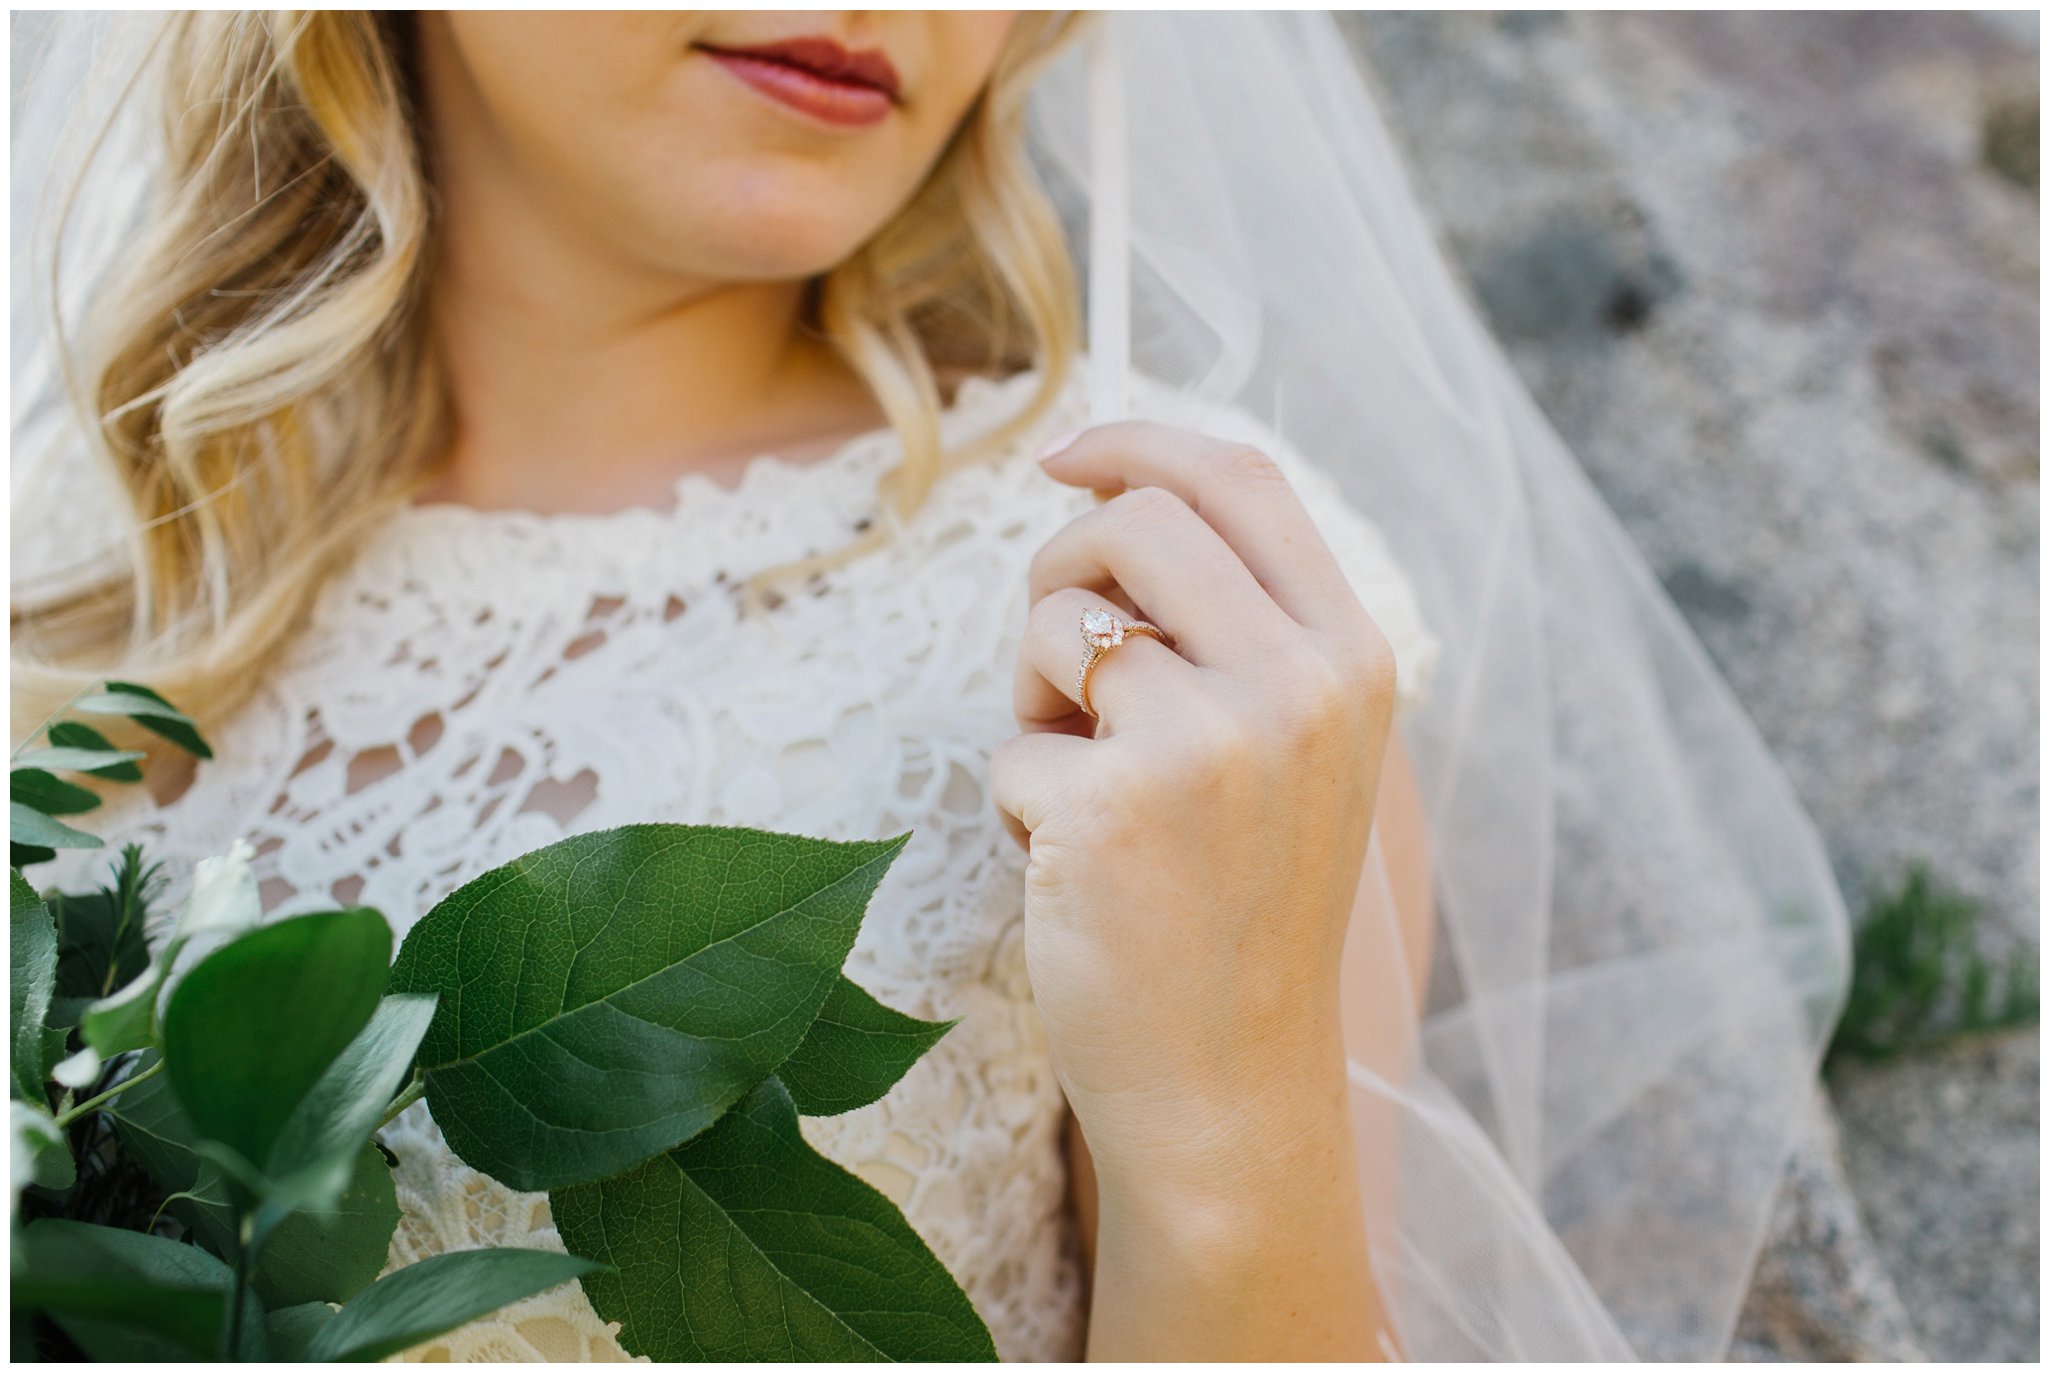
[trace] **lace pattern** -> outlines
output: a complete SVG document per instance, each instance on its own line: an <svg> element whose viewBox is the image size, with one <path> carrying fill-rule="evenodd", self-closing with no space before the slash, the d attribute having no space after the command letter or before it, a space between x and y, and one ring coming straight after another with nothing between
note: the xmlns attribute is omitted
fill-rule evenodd
<svg viewBox="0 0 2050 1373"><path fill-rule="evenodd" d="M1006 835L984 785L989 752L1016 729L1009 706L1032 552L1092 498L1048 479L1029 455L1043 437L1087 422L1079 375L1038 429L996 460L946 474L898 543L825 574L764 617L741 620L734 590L750 571L845 543L876 510L875 483L898 456L889 433L866 434L813 464L758 456L732 489L692 473L676 482L673 508L544 516L437 504L407 506L321 595L313 619L252 702L215 741L218 755L168 807L117 800L98 819L109 850L65 853L43 870L40 886L83 887L101 880L106 854L133 839L167 862L162 914L181 908L192 862L250 837L267 918L353 903L378 907L401 937L438 899L474 875L572 833L640 821L740 824L845 839L914 832L875 898L847 971L888 1005L961 1023L880 1103L802 1127L817 1149L888 1194L970 1294L1006 1359L1074 1359L1082 1353L1085 1299L1060 1147L1064 1105L1026 977L1022 938L1023 855ZM1423 691L1437 649L1376 529L1345 502L1328 477L1245 412L1198 402L1137 378L1134 412L1260 445L1279 459L1395 649L1404 699ZM561 1248L544 1195L513 1194L450 1155L423 1104L388 1129L403 1212L390 1265L486 1244ZM408 1351L406 1359L627 1359L574 1283ZM1027 401L1035 378L1029 372L1003 381L967 380L943 424L949 440L982 432Z"/></svg>

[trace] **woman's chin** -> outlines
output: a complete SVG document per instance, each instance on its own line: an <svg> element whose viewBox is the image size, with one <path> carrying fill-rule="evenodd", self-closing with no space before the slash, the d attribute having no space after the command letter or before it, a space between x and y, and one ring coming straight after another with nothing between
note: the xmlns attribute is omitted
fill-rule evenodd
<svg viewBox="0 0 2050 1373"><path fill-rule="evenodd" d="M692 273L724 280L753 282L806 279L826 272L843 262L858 249L863 239L843 231L819 232L811 226L796 224L787 226L753 225L746 234L726 235L707 234L693 237L688 255L697 270Z"/></svg>
<svg viewBox="0 0 2050 1373"><path fill-rule="evenodd" d="M878 192L876 178L854 165L829 166L780 156L740 157L663 195L670 211L659 219L679 253L699 261L727 263L734 275L749 278L815 276L848 259L888 218L894 199Z"/></svg>

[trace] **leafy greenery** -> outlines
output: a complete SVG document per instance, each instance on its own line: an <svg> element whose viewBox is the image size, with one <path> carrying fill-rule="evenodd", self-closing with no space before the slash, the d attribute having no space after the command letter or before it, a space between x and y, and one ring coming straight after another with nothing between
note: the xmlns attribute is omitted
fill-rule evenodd
<svg viewBox="0 0 2050 1373"><path fill-rule="evenodd" d="M218 1258L195 1247L146 1234L61 1219L42 1219L27 1227L19 1247L23 1255L12 1282L14 1303L47 1312L84 1351L99 1360L166 1361L213 1357L234 1280L233 1272ZM266 1357L260 1311L245 1321L238 1353L246 1357Z"/></svg>
<svg viewBox="0 0 2050 1373"><path fill-rule="evenodd" d="M55 999L74 1009L61 1023L74 1026L84 1005L107 995L138 977L149 966L150 956L143 929L147 907L161 884L161 864L145 863L140 845L128 844L122 851L113 882L90 894L51 893L48 903L58 931L60 973Z"/></svg>
<svg viewBox="0 0 2050 1373"><path fill-rule="evenodd" d="M2000 966L1980 954L1975 934L1983 913L1979 902L1938 885L1924 864L1911 867L1898 889L1874 899L1855 936L1852 987L1830 1048L1830 1058L1881 1059L1944 1042L1958 1035L2033 1023L2038 1017L2038 976L2033 950L2020 950Z"/></svg>
<svg viewBox="0 0 2050 1373"><path fill-rule="evenodd" d="M103 684L104 691L74 701L69 708L80 713L126 717L169 740L197 758L209 759L213 756L211 748L188 717L155 691L137 684L110 680Z"/></svg>
<svg viewBox="0 0 2050 1373"><path fill-rule="evenodd" d="M658 1360L993 1360L992 1340L963 1293L885 1197L812 1151L799 1134L797 1109L781 1083L770 1077L705 1134L618 1177L551 1193L552 1212L569 1246L605 1259L611 1270L585 1279L584 1288L601 1315L622 1321L622 1343Z"/></svg>
<svg viewBox="0 0 2050 1373"><path fill-rule="evenodd" d="M798 1047L776 1071L803 1116L838 1115L880 1099L957 1021L925 1022L886 1007L844 976L838 979Z"/></svg>
<svg viewBox="0 0 2050 1373"><path fill-rule="evenodd" d="M54 775L139 782L141 753L117 749L91 727L60 720L13 758L10 1014L15 1171L12 1287L15 1357L123 1359L362 1357L381 1340L430 1335L589 1269L583 1261L519 1250L493 1268L495 1250L466 1254L437 1280L387 1287L377 1279L400 1215L389 1165L372 1136L401 1097L435 998L384 994L392 943L388 925L374 910L322 912L262 925L247 843L196 866L189 903L154 958L142 936L158 872L128 845L109 884L94 893L38 895L19 869L75 842L48 829L50 814L84 814L99 805L96 792ZM204 759L212 752L189 719L149 689L112 681L69 704L85 714L124 715ZM450 1281L455 1268L498 1275Z"/></svg>
<svg viewBox="0 0 2050 1373"><path fill-rule="evenodd" d="M15 750L10 765L10 861L15 870L53 858L57 848L99 848L103 841L54 817L91 811L101 803L97 793L81 784L63 780L54 774L67 771L111 781L140 782L143 751L117 749L103 734L79 721L54 718L43 727L47 745L32 749L27 742ZM154 691L136 684L109 680L96 691L80 692L55 713L60 717L68 711L126 718L200 758L211 758L212 750L191 719Z"/></svg>
<svg viewBox="0 0 2050 1373"><path fill-rule="evenodd" d="M10 873L11 890L10 911L11 965L10 992L12 1096L32 1103L41 1102L47 1070L44 1028L57 980L57 935L54 921L45 905L17 871Z"/></svg>
<svg viewBox="0 0 2050 1373"><path fill-rule="evenodd" d="M443 999L421 1053L428 1106L459 1155L512 1188L547 1189L565 1243L610 1265L582 1282L600 1316L620 1321L623 1346L658 1359L764 1357L992 1359L991 1341L964 1294L885 1197L813 1152L797 1130L798 1103L780 1078L787 1071L803 1083L806 1109L833 1114L875 1101L948 1029L883 1007L840 973L871 895L908 838L844 843L737 828L636 825L576 837L526 855L454 892L412 930L393 970L393 988L437 992Z"/></svg>
<svg viewBox="0 0 2050 1373"><path fill-rule="evenodd" d="M19 869L100 839L54 818L95 811L101 782L140 782L142 758L76 720L59 719L13 758L12 983L16 1358L379 1360L546 1288L577 1279L630 1351L664 1357L993 1358L993 1345L967 1298L886 1198L809 1149L797 1121L875 1102L949 1029L884 1007L841 973L872 895L909 837L843 843L744 829L643 824L578 836L528 854L463 886L426 914L393 959L388 922L364 907L262 922L247 841L196 865L186 906L153 952L144 938L160 872L129 844L97 892L38 894ZM401 1213L380 1128L421 1098L463 1159L517 1190L547 1190L573 1254L521 1249L447 1253L380 1276ZM144 686L109 681L68 703L75 713L125 717L203 759L212 752L188 716Z"/></svg>
<svg viewBox="0 0 2050 1373"><path fill-rule="evenodd" d="M473 1166L518 1190L533 1191L591 1181L620 1172L706 1128L797 1048L851 949L866 903L905 839L847 844L766 835L758 830L637 824L567 839L483 875L444 899L412 930L391 973L395 991L439 991L445 1000L421 1052L430 1104L452 1149Z"/></svg>
<svg viewBox="0 0 2050 1373"><path fill-rule="evenodd" d="M303 916L252 929L194 967L171 996L163 1018L165 1060L179 1101L204 1137L229 1146L248 1167L267 1171L286 1121L326 1069L369 1023L379 1004L391 946L390 929L376 912L361 909ZM284 1023L295 1027L290 1036L276 1033Z"/></svg>
<svg viewBox="0 0 2050 1373"><path fill-rule="evenodd" d="M368 1285L383 1267L400 1212L390 1168L374 1144L364 1144L354 1158L350 1180L332 1206L299 1210L280 1222L251 1277L256 1293L268 1308L280 1308L315 1300L347 1300ZM220 1171L200 1150L201 1136L186 1116L166 1078L156 1077L122 1094L107 1106L123 1141L165 1190L168 1206L216 1252L232 1253L236 1242L236 1214ZM139 1061L145 1066L156 1057L153 1053Z"/></svg>
<svg viewBox="0 0 2050 1373"><path fill-rule="evenodd" d="M577 1257L538 1250L486 1249L438 1255L401 1269L371 1285L360 1298L346 1306L313 1337L305 1357L318 1361L370 1361L380 1359L438 1335L505 1305L592 1271L596 1265Z"/></svg>

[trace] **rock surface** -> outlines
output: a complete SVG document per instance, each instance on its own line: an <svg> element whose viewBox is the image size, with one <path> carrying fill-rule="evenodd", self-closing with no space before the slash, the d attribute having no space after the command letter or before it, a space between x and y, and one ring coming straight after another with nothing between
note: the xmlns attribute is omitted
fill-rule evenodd
<svg viewBox="0 0 2050 1373"><path fill-rule="evenodd" d="M2040 1267L2039 1097L2018 1087L2039 1082L2040 1041L2035 1029L1962 1041L1948 1048L1882 1065L1839 1065L1830 1079L1842 1126L1844 1168L1869 1217L1869 1229L1908 1304L1916 1334L1926 1348L1952 1360L2032 1362L2040 1356L2040 1313L2032 1301L2024 1313L2015 1297L2037 1290ZM1941 1293L1941 1301L1915 1301L1919 1293Z"/></svg>
<svg viewBox="0 0 2050 1373"><path fill-rule="evenodd" d="M2038 59L2029 20L1993 22L1966 14L1347 15L1344 23L1451 253L1513 361L1737 691L1820 825L1852 909L1923 859L1942 882L1986 902L1981 942L1994 957L2038 941ZM2037 1061L2032 1030L1998 1054L1962 1053L1858 1073L1842 1146L1875 1246L1845 1195L1827 1129L1797 1157L1735 1351L1750 1357L1913 1357L2034 1356L2039 1330L2034 1184ZM1970 1102L1944 1150L1892 1147L1938 1080ZM2021 1218L1958 1248L1917 1253L1906 1237L1949 1234L1990 1206ZM2016 1136L2027 1120L2029 1205L2015 1206Z"/></svg>
<svg viewBox="0 0 2050 1373"><path fill-rule="evenodd" d="M1754 1275L1752 1294L1741 1316L1731 1350L1732 1360L1826 1362L1865 1360L1914 1361L1926 1358L1890 1276L1877 1258L1864 1219L1843 1174L1837 1128L1828 1101L1817 1091L1788 1167L1788 1176Z"/></svg>

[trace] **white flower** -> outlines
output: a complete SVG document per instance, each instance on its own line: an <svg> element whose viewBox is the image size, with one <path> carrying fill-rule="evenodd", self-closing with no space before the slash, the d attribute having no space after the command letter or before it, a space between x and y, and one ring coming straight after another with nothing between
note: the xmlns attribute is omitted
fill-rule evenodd
<svg viewBox="0 0 2050 1373"><path fill-rule="evenodd" d="M256 925L262 912L257 884L248 866L256 853L247 839L237 836L226 855L199 860L195 865L190 898L172 937L179 941L210 931L237 931Z"/></svg>
<svg viewBox="0 0 2050 1373"><path fill-rule="evenodd" d="M102 1065L102 1059L98 1050L89 1045L76 1053L69 1056L50 1069L51 1077L62 1086L76 1090L90 1085L99 1075Z"/></svg>
<svg viewBox="0 0 2050 1373"><path fill-rule="evenodd" d="M130 982L86 1009L88 1037L93 1021L139 1000L148 1001L153 1024L160 1028L164 1008L181 972L220 944L258 922L261 909L257 884L248 867L255 850L246 838L237 837L225 855L199 860L195 865L190 897L173 931L147 967Z"/></svg>

